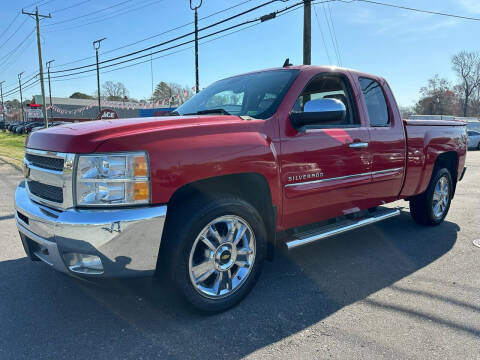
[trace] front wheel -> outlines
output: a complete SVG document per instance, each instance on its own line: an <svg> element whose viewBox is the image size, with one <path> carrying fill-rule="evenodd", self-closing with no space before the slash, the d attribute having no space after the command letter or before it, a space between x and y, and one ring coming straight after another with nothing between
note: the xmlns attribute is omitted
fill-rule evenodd
<svg viewBox="0 0 480 360"><path fill-rule="evenodd" d="M181 294L193 307L200 311L210 313L223 311L233 306L243 299L253 287L260 275L266 252L266 233L264 224L259 214L255 208L240 198L227 195L219 199L207 201L196 200L192 205L176 211L174 220L167 224L167 245L163 250L163 259L167 258L170 279Z"/></svg>
<svg viewBox="0 0 480 360"><path fill-rule="evenodd" d="M414 220L418 223L424 225L438 225L443 221L447 214L450 206L452 195L452 178L449 170L445 168L442 168L435 171L432 176L430 183L426 191L422 194L416 196L410 200L410 212Z"/></svg>

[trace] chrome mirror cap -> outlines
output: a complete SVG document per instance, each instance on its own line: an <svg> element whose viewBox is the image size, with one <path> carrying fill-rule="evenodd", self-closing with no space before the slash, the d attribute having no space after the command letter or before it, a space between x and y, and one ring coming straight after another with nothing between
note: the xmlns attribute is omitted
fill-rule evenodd
<svg viewBox="0 0 480 360"><path fill-rule="evenodd" d="M314 112L318 113L331 112L342 112L346 113L346 108L343 102L337 99L331 98L323 98L307 101L304 106L304 112L310 112L308 113Z"/></svg>

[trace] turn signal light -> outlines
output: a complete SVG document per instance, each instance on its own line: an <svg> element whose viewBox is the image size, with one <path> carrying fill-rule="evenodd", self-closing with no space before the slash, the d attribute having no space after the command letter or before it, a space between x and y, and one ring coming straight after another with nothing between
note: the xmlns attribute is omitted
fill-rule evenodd
<svg viewBox="0 0 480 360"><path fill-rule="evenodd" d="M148 176L148 167L147 165L145 156L136 156L134 159L134 176L137 177L144 177Z"/></svg>
<svg viewBox="0 0 480 360"><path fill-rule="evenodd" d="M135 201L140 200L149 200L149 187L147 182L138 182L134 183L134 199Z"/></svg>

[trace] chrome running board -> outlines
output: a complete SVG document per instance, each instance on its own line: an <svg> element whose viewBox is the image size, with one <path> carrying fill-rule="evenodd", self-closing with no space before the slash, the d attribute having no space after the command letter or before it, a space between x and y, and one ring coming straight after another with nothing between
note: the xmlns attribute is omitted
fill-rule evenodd
<svg viewBox="0 0 480 360"><path fill-rule="evenodd" d="M381 209L369 214L368 216L362 218L351 220L343 220L333 224L327 225L301 233L294 234L292 238L286 241L286 245L288 250L309 244L316 241L320 240L346 232L352 230L375 223L401 214L399 209Z"/></svg>

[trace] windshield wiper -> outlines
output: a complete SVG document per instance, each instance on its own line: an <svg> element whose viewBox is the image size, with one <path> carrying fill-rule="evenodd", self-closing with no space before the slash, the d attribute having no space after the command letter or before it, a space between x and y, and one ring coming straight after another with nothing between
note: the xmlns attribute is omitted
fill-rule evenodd
<svg viewBox="0 0 480 360"><path fill-rule="evenodd" d="M184 114L185 115L196 115L213 114L217 114L219 113L225 115L231 115L229 112L222 108L218 108L214 109L209 109L197 111L196 113Z"/></svg>

